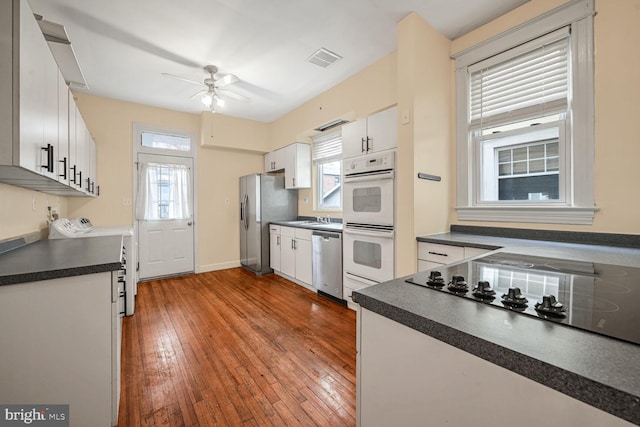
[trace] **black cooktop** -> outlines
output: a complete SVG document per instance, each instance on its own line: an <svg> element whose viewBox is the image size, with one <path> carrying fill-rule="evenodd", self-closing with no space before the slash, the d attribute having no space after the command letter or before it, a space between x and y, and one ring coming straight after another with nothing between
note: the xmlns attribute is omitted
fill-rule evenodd
<svg viewBox="0 0 640 427"><path fill-rule="evenodd" d="M405 282L500 308L634 343L640 344L640 268L538 257L506 253L497 253L452 266L447 266L417 273Z"/></svg>

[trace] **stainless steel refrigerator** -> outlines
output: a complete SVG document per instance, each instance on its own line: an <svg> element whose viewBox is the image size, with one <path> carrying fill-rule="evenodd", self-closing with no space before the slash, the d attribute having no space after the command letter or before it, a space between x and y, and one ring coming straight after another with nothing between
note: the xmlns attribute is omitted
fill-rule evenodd
<svg viewBox="0 0 640 427"><path fill-rule="evenodd" d="M297 190L285 190L284 185L284 177L259 174L254 174L240 177L240 253L241 265L259 275L272 272L270 264L269 223L273 221L284 220L293 220L297 218Z"/></svg>

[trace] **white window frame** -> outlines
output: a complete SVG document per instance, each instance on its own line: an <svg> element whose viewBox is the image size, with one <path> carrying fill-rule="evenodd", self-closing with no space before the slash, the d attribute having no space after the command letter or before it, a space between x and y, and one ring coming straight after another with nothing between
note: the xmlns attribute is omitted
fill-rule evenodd
<svg viewBox="0 0 640 427"><path fill-rule="evenodd" d="M591 225L597 208L594 202L594 91L593 32L594 0L574 0L501 34L453 55L456 62L456 78L457 188L456 209L460 220L574 224ZM486 59L528 42L565 26L571 26L571 72L572 84L570 106L566 119L570 123L565 133L566 152L572 154L565 159L566 176L564 201L560 203L530 203L479 202L480 152L476 147L468 126L469 108L468 90L469 84L468 67Z"/></svg>
<svg viewBox="0 0 640 427"><path fill-rule="evenodd" d="M314 153L313 163L315 176L314 195L314 211L337 212L342 212L342 196L340 199L340 204L338 208L327 207L322 204L322 194L321 190L323 186L322 180L324 175L320 171L322 165L336 161L340 161L340 191L342 192L343 185L342 162L342 155L340 149L340 153L325 157L316 157ZM312 138L312 149L315 154L315 147L313 144L327 140L331 140L337 137L342 138L340 129L336 132L327 132L327 134L318 134Z"/></svg>

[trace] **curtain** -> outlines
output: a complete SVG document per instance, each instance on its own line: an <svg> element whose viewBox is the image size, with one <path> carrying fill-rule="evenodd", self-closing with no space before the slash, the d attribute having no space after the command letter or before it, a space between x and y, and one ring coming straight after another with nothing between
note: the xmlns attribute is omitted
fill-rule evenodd
<svg viewBox="0 0 640 427"><path fill-rule="evenodd" d="M138 188L136 211L136 219L143 220L164 220L187 219L191 218L190 202L191 204L190 168L183 165L150 163L144 162L139 165Z"/></svg>

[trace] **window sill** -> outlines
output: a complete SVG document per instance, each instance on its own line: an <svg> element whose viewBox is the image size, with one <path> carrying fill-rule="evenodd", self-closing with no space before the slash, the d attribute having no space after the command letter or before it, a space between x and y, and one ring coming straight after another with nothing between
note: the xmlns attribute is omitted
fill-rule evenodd
<svg viewBox="0 0 640 427"><path fill-rule="evenodd" d="M595 214L600 208L595 207L590 208L578 207L550 207L540 206L532 207L522 206L500 207L492 206L490 207L456 207L458 215L458 219L464 221L482 221L539 223L558 224L592 225Z"/></svg>

